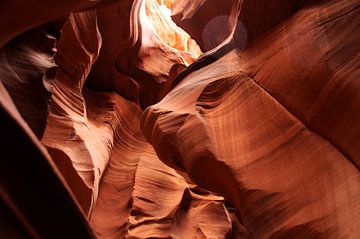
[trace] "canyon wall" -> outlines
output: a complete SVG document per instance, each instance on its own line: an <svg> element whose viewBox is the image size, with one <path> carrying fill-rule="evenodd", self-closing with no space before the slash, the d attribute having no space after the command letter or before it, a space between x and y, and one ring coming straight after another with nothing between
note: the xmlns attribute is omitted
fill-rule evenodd
<svg viewBox="0 0 360 239"><path fill-rule="evenodd" d="M197 0L115 0L91 1L6 1L0 4L1 33L0 42L0 109L2 133L0 179L0 237L9 238L314 238L360 238L360 87L359 79L360 5L359 0L278 0L274 1L234 0L221 1Z"/></svg>

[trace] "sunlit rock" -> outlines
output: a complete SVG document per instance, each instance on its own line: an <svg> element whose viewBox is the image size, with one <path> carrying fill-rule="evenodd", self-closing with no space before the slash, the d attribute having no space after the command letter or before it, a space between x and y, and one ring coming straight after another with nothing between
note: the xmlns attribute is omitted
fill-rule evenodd
<svg viewBox="0 0 360 239"><path fill-rule="evenodd" d="M5 0L0 5L0 130L2 134L0 173L0 238L183 238L358 239L360 234L360 97L359 70L360 34L358 26L360 15L359 0L329 0L319 1L285 0L157 0L50 1L46 2Z"/></svg>

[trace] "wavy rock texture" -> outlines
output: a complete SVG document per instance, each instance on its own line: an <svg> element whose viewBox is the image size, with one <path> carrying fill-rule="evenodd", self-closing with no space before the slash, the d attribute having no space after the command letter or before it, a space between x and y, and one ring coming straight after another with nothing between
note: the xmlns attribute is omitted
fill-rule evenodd
<svg viewBox="0 0 360 239"><path fill-rule="evenodd" d="M134 100L132 102L118 95L123 92L95 93L84 88L85 79L98 55L102 40L110 40L98 30L106 27L98 24L98 15L94 12L71 14L63 28L63 36L56 58L59 67L55 80L47 127L42 141L48 148L55 162L63 174L84 211L89 214L91 224L101 238L121 238L125 237L140 238L167 238L171 237L182 238L195 238L199 237L222 238L231 234L232 222L230 215L223 203L223 197L213 195L188 182L174 170L163 164L157 157L152 147L143 137L140 128L141 109L138 102L138 92L128 91L125 97ZM122 74L124 78L109 79L121 85L121 80L132 79L112 68L110 63L105 70L117 75ZM216 222L209 224L214 214L218 218ZM118 8L105 10L118 12ZM162 55L169 53L160 49ZM130 48L122 50L135 51Z"/></svg>
<svg viewBox="0 0 360 239"><path fill-rule="evenodd" d="M203 51L208 51L222 43L230 34L232 30L233 23L236 19L238 1L234 0L224 1L216 0L212 1L200 0L191 1L183 0L175 0L171 6L173 15L171 16L177 24L187 32L188 32L193 39L195 39Z"/></svg>
<svg viewBox="0 0 360 239"><path fill-rule="evenodd" d="M103 45L98 60L93 67L87 82L88 87L95 91L114 90L124 97L133 101L138 100L143 109L157 102L173 87L172 82L177 74L188 65L187 61L192 61L191 55L184 51L181 52L170 46L165 43L154 30L150 20L146 15L146 4L142 1L123 1L115 7L102 10L98 12L99 28L103 41Z"/></svg>
<svg viewBox="0 0 360 239"><path fill-rule="evenodd" d="M54 78L54 74L56 67L54 60L54 54L56 51L56 44L57 40L55 35L62 29L60 23L60 29L50 28L56 25L51 23L47 26L42 26L34 29L19 36L8 43L0 49L0 63L1 67L0 72L2 82L11 96L14 102L22 116L28 123L39 139L42 135L46 125L48 110L49 99L51 95L51 83ZM55 29L51 33L50 29Z"/></svg>
<svg viewBox="0 0 360 239"><path fill-rule="evenodd" d="M275 25L288 17L297 10L306 1L302 0L278 0L274 1L266 0L232 0L226 1L216 0L212 1L200 0L189 1L185 0L174 0L172 6L173 18L176 23L189 33L191 37L197 41L203 51L208 51L216 47L228 38L234 37L240 46L237 48L244 48L248 42L252 40ZM235 36L231 36L234 34L235 29Z"/></svg>
<svg viewBox="0 0 360 239"><path fill-rule="evenodd" d="M150 21L155 31L159 36L161 40L169 46L178 50L182 55L187 63L191 63L200 56L202 52L197 44L184 30L180 28L172 21L171 17L172 1L148 0L145 4L145 8L147 17Z"/></svg>
<svg viewBox="0 0 360 239"><path fill-rule="evenodd" d="M101 44L101 37L98 31L97 24L97 17L95 12L73 14L69 16L63 30L63 37L56 57L56 61L59 66L54 84L47 126L42 141L46 146L50 148L50 152L60 168L65 168L69 164L68 160L71 160L73 166L81 178L78 178L77 174L72 172L66 172L69 177L68 183L75 189L73 191L81 195L81 203L86 211L89 210L92 194L87 188L92 189L95 196L97 195L100 175L105 169L110 153L106 143L110 144L111 132L109 137L105 132L110 131L111 125L102 119L101 123L103 123L101 137L95 122L88 119L88 111L82 91L86 77L90 70L92 63L96 60Z"/></svg>
<svg viewBox="0 0 360 239"><path fill-rule="evenodd" d="M7 140L0 147L4 159L0 166L0 225L0 238L235 238L358 239L360 234L360 98L359 71L360 33L358 29L360 2L356 0L275 0L230 0L226 1L192 0L113 0L93 1L79 0L46 2L26 1L5 1L0 4L0 103L1 129ZM184 31L174 25L172 18Z"/></svg>
<svg viewBox="0 0 360 239"><path fill-rule="evenodd" d="M253 238L356 238L360 235L359 212L359 145L359 99L358 83L354 77L359 67L357 62L359 33L356 29L359 5L358 1L324 1L318 4L307 3L294 15L268 32L254 38L243 51L233 50L213 63L189 73L162 101L147 110L143 119L143 127L145 135L163 161L185 170L198 185L223 195L238 209L240 219L248 234ZM336 33L341 28L346 30Z"/></svg>
<svg viewBox="0 0 360 239"><path fill-rule="evenodd" d="M152 147L145 141L140 130L140 119L142 112L139 106L114 95L114 103L116 103L119 125L115 136L112 154L107 168L100 183L99 197L91 218L92 225L102 238L200 238L223 238L231 232L231 220L228 213L223 204L223 197L215 196L198 188L194 184L189 184L174 170L163 164L157 157ZM215 223L210 223L215 214L217 219Z"/></svg>

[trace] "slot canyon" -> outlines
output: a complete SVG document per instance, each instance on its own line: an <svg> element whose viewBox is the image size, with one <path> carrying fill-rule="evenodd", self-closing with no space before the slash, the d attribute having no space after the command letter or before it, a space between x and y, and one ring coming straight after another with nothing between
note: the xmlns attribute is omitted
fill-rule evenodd
<svg viewBox="0 0 360 239"><path fill-rule="evenodd" d="M115 239L130 238L221 239L360 239L360 0L51 0L0 0L0 115L1 119L0 168L0 239Z"/></svg>

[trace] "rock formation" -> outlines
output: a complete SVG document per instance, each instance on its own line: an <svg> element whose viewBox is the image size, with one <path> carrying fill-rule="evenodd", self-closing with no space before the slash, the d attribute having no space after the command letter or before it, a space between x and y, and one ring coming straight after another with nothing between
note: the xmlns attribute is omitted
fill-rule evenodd
<svg viewBox="0 0 360 239"><path fill-rule="evenodd" d="M360 85L357 79L360 75L360 30L360 2L356 0L264 0L146 0L52 1L5 1L0 4L0 106L2 141L1 145L0 190L0 238L234 238L359 239L360 233Z"/></svg>

